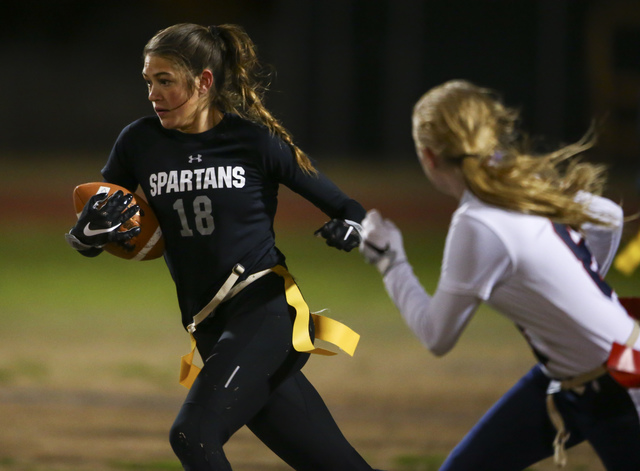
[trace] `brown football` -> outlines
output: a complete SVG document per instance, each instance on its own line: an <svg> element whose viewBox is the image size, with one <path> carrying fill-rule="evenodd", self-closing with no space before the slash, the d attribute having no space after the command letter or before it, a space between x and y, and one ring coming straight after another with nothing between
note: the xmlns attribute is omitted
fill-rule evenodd
<svg viewBox="0 0 640 471"><path fill-rule="evenodd" d="M130 205L138 204L142 211L137 213L117 230L124 231L140 225L141 232L129 242L135 246L133 250L129 251L117 243L109 243L103 249L120 258L139 261L156 259L162 256L164 252L164 241L158 221L150 206L141 196L134 194ZM73 192L73 201L76 214L79 216L87 202L93 195L107 191L110 196L120 189L126 194L132 193L123 187L109 183L101 182L91 182L77 186Z"/></svg>

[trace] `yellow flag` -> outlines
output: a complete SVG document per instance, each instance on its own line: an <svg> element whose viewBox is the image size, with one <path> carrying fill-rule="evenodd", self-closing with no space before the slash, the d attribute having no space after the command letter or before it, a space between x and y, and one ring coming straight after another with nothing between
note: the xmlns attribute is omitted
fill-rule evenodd
<svg viewBox="0 0 640 471"><path fill-rule="evenodd" d="M640 231L616 257L614 261L614 267L625 275L631 275L640 264Z"/></svg>
<svg viewBox="0 0 640 471"><path fill-rule="evenodd" d="M309 321L313 321L315 329L315 338L335 345L351 356L353 356L360 338L359 334L340 322L310 312L306 303L293 278L283 266L277 265L271 270L285 279L285 294L288 304L295 309L296 315L293 326L292 345L296 351L328 356L336 355L336 352L323 348L315 347L309 332ZM190 388L201 370L200 368L193 364L194 355L197 346L195 338L190 333L191 347L190 352L182 356L179 378L180 385Z"/></svg>

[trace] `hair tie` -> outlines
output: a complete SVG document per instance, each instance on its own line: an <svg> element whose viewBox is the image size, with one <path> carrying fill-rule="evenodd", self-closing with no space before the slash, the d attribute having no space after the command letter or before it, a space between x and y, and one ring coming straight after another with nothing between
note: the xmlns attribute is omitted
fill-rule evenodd
<svg viewBox="0 0 640 471"><path fill-rule="evenodd" d="M207 27L211 35L215 38L220 37L220 30L218 26L214 25L211 25Z"/></svg>
<svg viewBox="0 0 640 471"><path fill-rule="evenodd" d="M505 156L505 153L499 150L495 150L492 154L489 159L489 165L496 166L501 164Z"/></svg>
<svg viewBox="0 0 640 471"><path fill-rule="evenodd" d="M493 167L498 167L502 165L505 157L506 155L503 151L497 150L495 150L492 154L488 156L486 162L488 166Z"/></svg>

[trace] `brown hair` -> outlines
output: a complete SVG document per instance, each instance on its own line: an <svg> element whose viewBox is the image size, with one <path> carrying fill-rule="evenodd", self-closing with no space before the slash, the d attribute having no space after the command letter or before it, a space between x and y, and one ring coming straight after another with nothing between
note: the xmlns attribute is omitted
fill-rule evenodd
<svg viewBox="0 0 640 471"><path fill-rule="evenodd" d="M158 32L144 47L143 56L156 55L171 61L186 77L188 87L193 91L195 87L195 77L207 69L211 69L214 79L214 85L210 92L211 104L222 112L232 112L252 121L263 125L290 146L298 164L306 173L313 174L317 172L307 155L295 145L291 135L269 111L264 105L263 98L268 86L268 76L257 57L255 45L241 26L228 24L208 27L186 23L171 26Z"/></svg>
<svg viewBox="0 0 640 471"><path fill-rule="evenodd" d="M516 134L516 125L519 115L517 110L506 107L492 90L479 87L465 80L452 80L430 90L415 105L413 113L413 136L418 152L427 147L450 164L459 166L470 191L487 203L521 212L540 215L576 227L586 222L608 224L588 211L588 201L576 197L580 191L601 194L605 182L603 166L582 162L573 158L592 147L595 141L594 134L591 130L579 141L549 153L538 155L534 154L527 139Z"/></svg>

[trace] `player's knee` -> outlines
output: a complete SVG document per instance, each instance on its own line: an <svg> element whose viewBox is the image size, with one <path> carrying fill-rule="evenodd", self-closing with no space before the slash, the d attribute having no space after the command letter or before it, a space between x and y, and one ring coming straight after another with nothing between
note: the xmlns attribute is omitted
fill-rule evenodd
<svg viewBox="0 0 640 471"><path fill-rule="evenodd" d="M170 431L169 438L170 443L173 450L176 455L184 465L192 463L207 462L223 459L224 455L222 448L224 442L219 433L214 433L215 426L211 423L207 423L207 428L208 432L204 437L200 421L196 418L181 414L174 423Z"/></svg>
<svg viewBox="0 0 640 471"><path fill-rule="evenodd" d="M189 426L188 422L177 419L174 423L170 431L169 438L171 446L174 452L181 460L186 459L198 451L196 444L200 441L197 431L195 427Z"/></svg>

